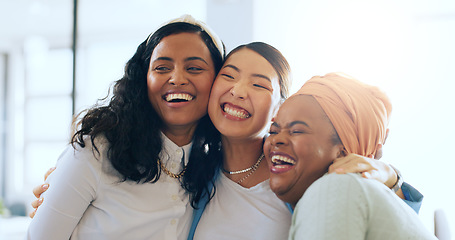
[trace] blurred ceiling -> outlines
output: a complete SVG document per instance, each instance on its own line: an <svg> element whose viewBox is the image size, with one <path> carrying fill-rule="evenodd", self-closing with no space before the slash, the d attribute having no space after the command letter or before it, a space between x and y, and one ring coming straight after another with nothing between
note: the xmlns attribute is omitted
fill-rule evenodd
<svg viewBox="0 0 455 240"><path fill-rule="evenodd" d="M189 13L199 19L207 20L207 10L210 4L217 4L217 11L222 8L224 13L224 6L242 4L242 0L107 0L79 0L78 21L79 44L96 39L123 38L137 38L142 39L146 36L164 21L177 17L185 13ZM65 0L0 0L0 52L15 47L20 47L27 37L36 36L45 37L51 46L62 45L69 46L71 42L73 13L73 1ZM455 20L455 7L454 0L400 0L395 2L401 5L416 18L431 19L440 19ZM308 0L303 3L309 5L316 2L321 5L328 4L327 6L333 5L333 0L324 0L312 1ZM294 6L298 0L280 0L280 4L285 10L287 6ZM258 8L262 4L269 5L276 0L252 0ZM360 0L349 0L345 1L353 6L364 2ZM225 14L214 14L222 16L222 22L230 22L234 19L224 19ZM274 14L271 18L279 16Z"/></svg>
<svg viewBox="0 0 455 240"><path fill-rule="evenodd" d="M78 0L78 29L79 35L89 38L121 37L130 34L135 34L144 37L166 19L177 17L185 13L189 13L201 19L205 19L206 7L206 0L187 1L183 0L132 0L128 1L118 0ZM51 0L0 0L0 50L23 41L26 37L35 35L44 36L52 43L52 39L57 39L59 43L63 40L70 41L72 32L73 16L73 1Z"/></svg>

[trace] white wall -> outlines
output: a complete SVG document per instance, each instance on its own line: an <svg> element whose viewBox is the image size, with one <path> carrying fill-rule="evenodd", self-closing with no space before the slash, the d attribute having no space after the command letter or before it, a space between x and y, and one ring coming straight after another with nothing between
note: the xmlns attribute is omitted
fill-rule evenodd
<svg viewBox="0 0 455 240"><path fill-rule="evenodd" d="M354 0L286 1L257 0L255 7L255 39L272 43L285 54L289 60L294 73L293 91L295 91L312 76L335 71L343 71L363 81L379 86L387 92L393 103L393 112L390 125L390 135L384 148L385 154L382 160L390 162L402 171L407 182L415 186L425 196L420 214L421 218L429 229L433 231L433 210L443 207L452 225L452 233L455 233L455 208L452 203L455 195L451 190L451 184L455 183L455 175L451 173L455 166L455 158L451 151L455 143L454 137L455 131L455 71L455 6L455 1L374 1Z"/></svg>

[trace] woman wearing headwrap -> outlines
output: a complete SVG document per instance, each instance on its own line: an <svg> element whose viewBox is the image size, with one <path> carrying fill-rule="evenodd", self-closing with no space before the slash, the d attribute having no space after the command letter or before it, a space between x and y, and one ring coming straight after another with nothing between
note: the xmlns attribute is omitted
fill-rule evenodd
<svg viewBox="0 0 455 240"><path fill-rule="evenodd" d="M355 154L365 156L374 155L386 139L388 124L391 112L391 104L386 95L377 88L363 83L343 74L331 73L322 77L316 76L305 83L302 88L282 105L270 129L270 134L264 145L264 152L270 167L270 186L279 198L295 207L289 239L435 239L420 221L416 213L408 206L391 190L378 182L363 178L358 174L327 174L328 168L335 158L349 157Z"/></svg>

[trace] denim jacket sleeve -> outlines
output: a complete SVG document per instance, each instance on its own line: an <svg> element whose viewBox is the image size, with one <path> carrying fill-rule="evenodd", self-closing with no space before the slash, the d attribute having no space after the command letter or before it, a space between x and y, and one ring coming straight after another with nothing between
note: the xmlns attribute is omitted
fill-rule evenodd
<svg viewBox="0 0 455 240"><path fill-rule="evenodd" d="M419 209L420 210L423 198L423 195L416 189L409 184L405 182L404 182L401 188L402 191L405 197L405 199L403 201L407 204L417 213L419 213Z"/></svg>

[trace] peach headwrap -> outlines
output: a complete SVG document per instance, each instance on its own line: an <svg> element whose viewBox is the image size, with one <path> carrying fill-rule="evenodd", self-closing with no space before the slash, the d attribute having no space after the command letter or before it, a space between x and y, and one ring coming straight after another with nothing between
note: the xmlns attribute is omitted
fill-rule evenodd
<svg viewBox="0 0 455 240"><path fill-rule="evenodd" d="M310 95L314 97L320 105L332 123L348 153L354 153L365 156L376 153L377 145L384 143L386 136L386 132L392 108L391 104L386 94L376 87L365 84L349 76L339 73L330 73L322 77L316 76L307 81L298 92L293 95Z"/></svg>

